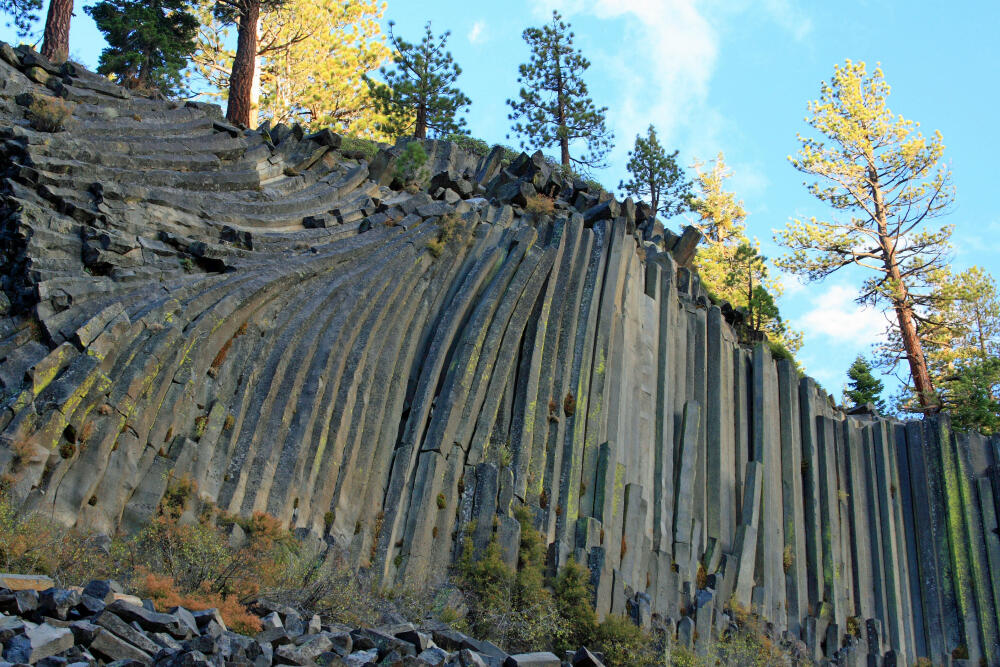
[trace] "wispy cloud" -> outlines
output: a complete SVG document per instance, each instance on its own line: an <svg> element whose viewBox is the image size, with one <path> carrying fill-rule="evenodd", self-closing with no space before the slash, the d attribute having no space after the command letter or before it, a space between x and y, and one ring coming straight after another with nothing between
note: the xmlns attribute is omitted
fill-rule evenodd
<svg viewBox="0 0 1000 667"><path fill-rule="evenodd" d="M795 320L795 325L801 328L807 340L819 342L824 340L829 343L850 346L858 351L865 349L874 341L881 339L887 323L884 315L876 310L860 306L854 300L857 294L856 288L841 284L833 284L811 300L812 307Z"/></svg>
<svg viewBox="0 0 1000 667"><path fill-rule="evenodd" d="M801 8L789 0L766 0L763 4L765 10L777 24L790 33L796 41L800 42L810 35L813 27L812 22L803 12Z"/></svg>
<svg viewBox="0 0 1000 667"><path fill-rule="evenodd" d="M473 44L481 44L486 42L487 40L486 24L484 20L477 20L470 29L467 35L468 41Z"/></svg>

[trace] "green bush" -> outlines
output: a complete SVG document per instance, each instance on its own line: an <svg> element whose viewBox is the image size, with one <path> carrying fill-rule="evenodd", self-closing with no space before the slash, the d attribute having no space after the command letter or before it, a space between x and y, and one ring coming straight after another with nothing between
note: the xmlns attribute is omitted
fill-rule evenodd
<svg viewBox="0 0 1000 667"><path fill-rule="evenodd" d="M394 180L398 181L404 188L411 188L422 189L426 184L429 175L426 168L428 156L420 141L410 141L406 146L402 154L397 158L394 176Z"/></svg>
<svg viewBox="0 0 1000 667"><path fill-rule="evenodd" d="M593 641L595 631L597 627L597 618L592 606L593 594L590 582L591 572L571 557L560 570L554 581L554 594L557 609L565 624L565 634L555 646L559 651L574 650Z"/></svg>
<svg viewBox="0 0 1000 667"><path fill-rule="evenodd" d="M370 162L378 154L379 146L375 141L359 137L343 136L340 148L341 153L356 153L362 155L364 159Z"/></svg>
<svg viewBox="0 0 1000 667"><path fill-rule="evenodd" d="M467 135L453 134L448 134L443 139L455 144L464 150L480 157L484 157L491 151L493 147L485 141ZM501 166L506 167L521 154L519 151L507 146L500 145L503 151L501 159Z"/></svg>
<svg viewBox="0 0 1000 667"><path fill-rule="evenodd" d="M654 640L650 633L637 626L631 620L620 615L612 614L596 627L593 637L593 646L604 655L606 664L612 667L624 667L628 665L658 665L658 656Z"/></svg>

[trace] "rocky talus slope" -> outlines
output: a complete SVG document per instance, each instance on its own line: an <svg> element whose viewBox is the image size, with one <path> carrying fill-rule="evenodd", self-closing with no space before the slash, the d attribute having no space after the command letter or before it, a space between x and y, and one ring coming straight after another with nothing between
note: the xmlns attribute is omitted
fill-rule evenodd
<svg viewBox="0 0 1000 667"><path fill-rule="evenodd" d="M603 667L600 659L584 647L565 656L565 662L549 652L508 655L489 642L480 641L442 625L418 626L397 620L374 628L323 624L319 616L303 617L296 609L262 599L250 606L260 618L262 629L254 638L231 631L216 609L193 611L178 606L165 613L155 611L151 604L121 593L116 581L96 580L81 589L47 588L43 578L0 576L0 582L16 586L14 590L0 586L0 665L37 665L41 667L85 667L101 663L118 667L220 667L224 665L267 667L273 665L347 667L547 667Z"/></svg>
<svg viewBox="0 0 1000 667"><path fill-rule="evenodd" d="M54 66L30 51L0 48L0 147L3 157L2 243L3 317L0 321L0 469L19 505L89 531L135 530L151 518L171 476L193 478L201 497L232 513L269 512L304 537L337 545L388 584L440 581L467 534L478 551L494 538L514 565L520 527L511 510L522 503L533 511L555 567L573 556L591 569L599 614L626 613L645 625L655 613L684 637L707 641L732 605L752 607L820 658L911 664L920 656L999 664L1000 542L997 532L998 440L951 432L947 417L902 423L865 414L845 415L789 361L773 359L767 344L741 345L735 332L741 314L711 302L689 265L699 234L672 235L644 209L558 175L536 154L502 168L499 150L478 158L444 142L426 141L428 187L410 193L395 178L402 146L383 149L369 163L329 131L307 136L297 127L248 132L224 123L216 107L137 98L75 65ZM26 105L52 95L70 101L74 113L65 131L39 132L25 118ZM552 212L537 210L536 192L553 197Z"/></svg>

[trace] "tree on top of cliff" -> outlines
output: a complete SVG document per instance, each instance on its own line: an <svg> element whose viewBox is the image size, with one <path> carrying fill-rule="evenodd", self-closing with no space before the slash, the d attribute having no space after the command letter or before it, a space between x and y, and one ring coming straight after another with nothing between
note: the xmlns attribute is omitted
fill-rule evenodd
<svg viewBox="0 0 1000 667"><path fill-rule="evenodd" d="M522 148L559 146L561 163L566 169L574 165L592 168L604 167L604 159L613 144L613 133L607 129L605 119L607 107L597 108L588 93L587 86L582 77L591 64L573 45L574 34L558 12L553 11L552 22L539 28L528 28L521 33L531 50L530 62L519 66L518 82L521 86L517 100L507 100L513 112L508 116L515 123L512 129L522 137ZM578 140L585 140L588 152L575 157L570 154L570 144Z"/></svg>
<svg viewBox="0 0 1000 667"><path fill-rule="evenodd" d="M918 130L918 124L893 114L886 104L890 89L878 67L869 75L864 62L848 62L836 66L831 81L821 84L820 100L810 101L808 123L823 136L819 139L799 136L800 147L797 157L788 158L797 170L816 179L808 185L809 191L839 214L826 219L792 220L774 239L790 251L775 263L780 267L813 280L822 279L844 267L854 265L869 271L858 296L858 302L883 305L893 313L903 352L895 361L906 359L914 389L923 411L935 411L940 407L918 332L922 320L921 301L929 290L928 277L945 264L952 227L930 225L934 219L946 213L955 196L948 170L938 164L945 148L939 131L927 139Z"/></svg>
<svg viewBox="0 0 1000 667"><path fill-rule="evenodd" d="M229 121L247 126L255 124L253 116L253 93L258 53L258 28L262 11L274 10L284 4L286 0L217 0L213 10L213 16L224 24L237 24L237 45L229 78L228 102L226 116Z"/></svg>
<svg viewBox="0 0 1000 667"><path fill-rule="evenodd" d="M698 219L694 224L701 232L709 245L727 244L731 239L745 239L745 220L748 215L742 200L738 200L733 192L726 189L726 185L732 174L731 169L726 165L723 153L719 152L713 161L710 169L704 169L704 163L696 160L693 166L697 175L696 179L697 191L690 199L691 210L698 214Z"/></svg>
<svg viewBox="0 0 1000 667"><path fill-rule="evenodd" d="M845 397L851 401L852 408L870 403L874 405L879 412L884 414L886 410L885 402L881 397L884 387L883 383L873 375L871 365L860 353L846 372L849 379L848 387L845 391Z"/></svg>
<svg viewBox="0 0 1000 667"><path fill-rule="evenodd" d="M261 117L275 123L298 122L318 128L326 127L350 136L366 136L381 140L389 138L377 132L376 123L383 118L375 109L363 79L364 73L376 70L389 55L379 23L385 6L377 0L288 0L280 6L262 9L255 62L260 86L252 87L250 119L252 127ZM234 56L228 24L213 15L214 0L200 0L197 7L200 24L190 73L204 83L199 88L209 88L208 95L225 99Z"/></svg>
<svg viewBox="0 0 1000 667"><path fill-rule="evenodd" d="M425 26L425 34L419 43L410 43L396 36L392 30L394 23L390 21L389 38L394 49L393 60L394 68L381 68L380 73L385 80L384 85L365 76L376 109L388 118L379 125L380 130L391 136L403 136L412 133L415 138L425 139L429 130L438 137L454 133L465 134L465 119L458 116L472 101L454 85L462 71L446 47L450 31L434 36L429 20Z"/></svg>
<svg viewBox="0 0 1000 667"><path fill-rule="evenodd" d="M627 183L623 181L619 184L619 188L629 195L648 200L655 215L661 214L668 218L690 209L691 183L686 177L676 161L678 150L668 153L659 142L654 127L650 124L645 137L637 134L633 150L629 151L627 169L631 177Z"/></svg>
<svg viewBox="0 0 1000 667"><path fill-rule="evenodd" d="M118 84L134 90L149 92L157 90L171 96L182 93L182 70L187 66L187 59L193 51L198 24L197 18L187 10L188 4L183 0L104 0L85 8L105 37L108 45L100 55L98 72L104 75L111 75Z"/></svg>
<svg viewBox="0 0 1000 667"><path fill-rule="evenodd" d="M747 310L747 333L755 335L764 331L772 341L779 343L794 354L802 346L801 333L790 328L782 319L775 298L782 294L782 283L770 275L765 258L759 254L759 242L748 238L745 233L747 212L742 203L726 186L732 172L725 163L724 155L720 152L708 170L701 162L695 162L696 175L693 195L690 199L691 208L699 218L693 223L704 235L705 242L697 250L695 264L702 282L716 298Z"/></svg>

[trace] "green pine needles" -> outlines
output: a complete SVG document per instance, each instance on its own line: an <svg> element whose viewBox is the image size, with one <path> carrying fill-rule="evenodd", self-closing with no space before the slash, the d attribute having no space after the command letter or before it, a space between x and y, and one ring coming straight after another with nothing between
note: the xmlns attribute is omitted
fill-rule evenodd
<svg viewBox="0 0 1000 667"><path fill-rule="evenodd" d="M112 77L118 85L147 94L157 92L170 96L184 95L182 72L195 48L195 39L199 24L197 18L188 11L189 5L182 0L103 0L84 9L94 20L109 45L100 54L98 72Z"/></svg>
<svg viewBox="0 0 1000 667"><path fill-rule="evenodd" d="M376 110L389 118L379 125L379 129L392 136L411 135L419 139L427 138L429 132L438 137L450 134L466 134L465 119L458 116L472 101L454 85L462 71L446 47L450 30L438 36L433 35L430 21L425 26L425 33L420 43L414 44L397 37L392 30L395 22L389 22L389 35L394 51L392 70L384 67L379 70L386 83L376 82L369 77L365 77Z"/></svg>
<svg viewBox="0 0 1000 667"><path fill-rule="evenodd" d="M858 355L848 370L847 374L849 379L848 387L845 391L845 396L855 408L870 403L881 413L886 413L886 406L884 401L881 397L884 387L883 383L873 375L871 365L862 355Z"/></svg>
<svg viewBox="0 0 1000 667"><path fill-rule="evenodd" d="M528 28L521 34L531 50L530 62L519 66L518 82L521 86L517 100L506 101L512 110L508 118L514 122L513 131L522 138L521 146L526 149L530 146L544 148L558 145L562 167L602 168L606 166L605 159L613 144L614 135L606 126L607 107L597 108L589 95L587 86L582 77L591 64L573 45L574 34L558 12L553 11L552 23L538 28ZM570 147L581 141L586 143L586 151L575 156L571 154Z"/></svg>
<svg viewBox="0 0 1000 667"><path fill-rule="evenodd" d="M654 127L650 124L645 137L637 134L633 150L628 152L627 169L631 177L627 182L623 181L619 184L619 189L629 195L649 202L654 215L663 215L666 219L691 209L691 182L677 163L678 149L669 154L659 142Z"/></svg>

